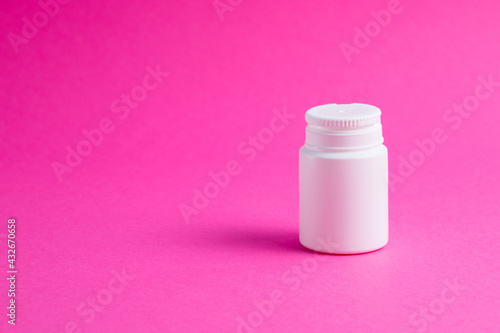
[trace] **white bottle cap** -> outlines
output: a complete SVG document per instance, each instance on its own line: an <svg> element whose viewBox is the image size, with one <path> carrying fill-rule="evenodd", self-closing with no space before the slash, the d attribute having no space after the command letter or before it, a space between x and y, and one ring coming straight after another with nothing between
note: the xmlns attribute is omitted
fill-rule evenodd
<svg viewBox="0 0 500 333"><path fill-rule="evenodd" d="M305 118L308 123L306 130L306 146L322 148L340 151L366 149L383 143L381 119L381 112L379 108L371 105L356 103L350 104L329 104L317 106L310 109L305 113Z"/></svg>
<svg viewBox="0 0 500 333"><path fill-rule="evenodd" d="M309 109L306 113L305 118L308 124L316 126L331 128L358 128L380 123L380 117L381 113L380 109L372 105L357 103L350 104L330 104L322 105Z"/></svg>

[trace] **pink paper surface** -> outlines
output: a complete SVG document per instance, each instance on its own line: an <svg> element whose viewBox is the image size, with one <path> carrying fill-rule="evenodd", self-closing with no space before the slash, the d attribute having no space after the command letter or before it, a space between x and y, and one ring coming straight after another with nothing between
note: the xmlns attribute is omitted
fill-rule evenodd
<svg viewBox="0 0 500 333"><path fill-rule="evenodd" d="M0 282L0 332L475 332L500 331L499 158L498 124L500 120L500 3L492 1L276 1L113 1L56 3L31 1L4 1L0 6L0 131L1 141L0 268L7 277L7 219L16 218L16 325L7 324L8 280ZM333 103L370 103L380 108L391 173L389 245L377 252L351 256L320 255L306 250L298 242L298 150L304 141L304 112L312 106ZM228 169L233 173L221 186L213 186L212 175ZM67 147L87 155L67 166ZM206 190L211 198L203 201L195 193ZM83 132L94 133L94 144L89 144ZM280 131L266 130L273 122Z"/></svg>

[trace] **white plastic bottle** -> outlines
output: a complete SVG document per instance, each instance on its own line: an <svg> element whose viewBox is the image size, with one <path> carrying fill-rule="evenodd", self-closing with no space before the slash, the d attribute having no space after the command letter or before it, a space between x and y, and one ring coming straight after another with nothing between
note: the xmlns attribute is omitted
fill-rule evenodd
<svg viewBox="0 0 500 333"><path fill-rule="evenodd" d="M310 249L321 252L340 254L353 254L374 251L386 245L388 241L388 156L387 149L383 144L382 128L380 120L381 110L369 104L328 104L315 107L307 111L305 116L307 123L305 145L300 149L299 160L300 220L300 243Z"/></svg>

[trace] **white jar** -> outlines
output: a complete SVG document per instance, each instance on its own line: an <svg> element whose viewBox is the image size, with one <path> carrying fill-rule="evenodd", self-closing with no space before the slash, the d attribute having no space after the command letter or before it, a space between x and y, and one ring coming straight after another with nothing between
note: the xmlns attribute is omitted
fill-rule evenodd
<svg viewBox="0 0 500 333"><path fill-rule="evenodd" d="M305 145L300 149L299 160L300 220L300 243L310 249L321 252L340 254L353 254L374 251L386 245L388 241L388 156L387 149L383 144L382 127L380 121L381 110L371 105L354 103L355 104L328 104L315 107L307 111L305 116L307 123Z"/></svg>

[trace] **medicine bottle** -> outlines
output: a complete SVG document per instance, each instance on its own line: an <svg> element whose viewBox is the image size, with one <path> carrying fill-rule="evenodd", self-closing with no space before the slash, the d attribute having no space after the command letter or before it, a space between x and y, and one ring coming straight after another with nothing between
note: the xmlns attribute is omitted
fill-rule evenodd
<svg viewBox="0 0 500 333"><path fill-rule="evenodd" d="M300 149L299 158L300 241L303 246L319 252L342 254L354 254L374 251L386 245L388 241L388 156L387 149L383 144L382 128L380 119L381 111L376 107L365 104L330 104L318 106L307 110L305 117L307 123L305 145Z"/></svg>

